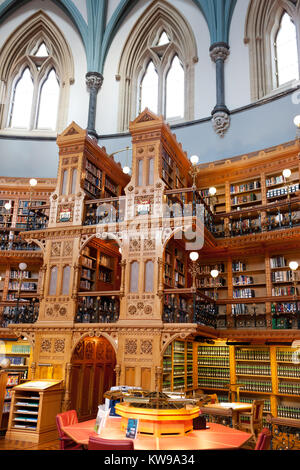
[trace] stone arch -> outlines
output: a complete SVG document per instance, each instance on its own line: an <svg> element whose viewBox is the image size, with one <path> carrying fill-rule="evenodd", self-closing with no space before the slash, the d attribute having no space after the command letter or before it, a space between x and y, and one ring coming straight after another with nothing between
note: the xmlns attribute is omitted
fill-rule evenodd
<svg viewBox="0 0 300 470"><path fill-rule="evenodd" d="M274 90L274 61L273 42L279 27L281 17L284 12L287 12L296 26L298 47L298 55L300 59L300 20L299 16L300 10L300 2L295 3L288 0L267 0L263 1L257 0L251 0L248 7L245 25L244 41L249 47L251 93L251 101L256 101L264 97L272 92L279 92L286 88L282 87Z"/></svg>
<svg viewBox="0 0 300 470"><path fill-rule="evenodd" d="M57 26L49 16L40 10L23 22L9 37L0 51L0 82L1 102L7 104L3 108L0 116L2 129L7 126L10 100L14 82L21 69L27 66L32 70L34 66L30 56L35 44L43 42L48 46L51 51L51 56L45 63L45 72L53 66L59 79L60 85L60 95L59 99L57 129L61 130L65 127L68 111L70 87L74 82L74 66L72 52L64 36Z"/></svg>
<svg viewBox="0 0 300 470"><path fill-rule="evenodd" d="M152 57L157 63L159 60L159 52L153 46L158 35L163 29L169 34L171 39L169 53L167 47L164 53L173 57L176 52L181 61L185 72L185 99L184 120L192 119L194 115L194 65L197 61L197 47L195 38L191 27L181 13L168 2L164 0L158 0L150 5L139 19L130 33L123 50L119 64L117 76L121 82L120 86L119 107L119 130L123 131L128 129L129 122L136 117L138 89L138 82L147 61Z"/></svg>

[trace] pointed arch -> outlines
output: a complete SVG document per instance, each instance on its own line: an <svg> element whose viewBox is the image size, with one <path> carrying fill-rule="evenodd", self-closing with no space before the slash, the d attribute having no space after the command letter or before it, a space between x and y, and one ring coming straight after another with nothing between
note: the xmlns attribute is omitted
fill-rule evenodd
<svg viewBox="0 0 300 470"><path fill-rule="evenodd" d="M165 115L166 88L165 88L167 72L175 55L177 55L183 66L185 81L184 99L185 103L183 117L180 121L194 119L194 65L197 61L197 48L195 38L191 27L179 11L168 2L164 0L158 0L150 5L136 23L129 35L124 47L118 67L118 76L120 80L119 115L119 130L123 131L128 129L129 122L133 120L141 110L139 108L140 88L141 80L150 61L152 61L159 75L158 102L158 115ZM171 41L163 45L158 45L159 39L164 31Z"/></svg>
<svg viewBox="0 0 300 470"><path fill-rule="evenodd" d="M267 0L263 1L257 0L251 0L248 9L245 26L245 36L244 41L249 47L251 94L252 101L256 101L272 93L278 93L292 87L294 84L290 82L282 86L278 86L276 75L276 37L279 30L282 16L286 12L290 17L296 28L298 52L298 65L300 61L300 4L299 0L295 2L288 0Z"/></svg>
<svg viewBox="0 0 300 470"><path fill-rule="evenodd" d="M37 111L41 86L51 69L54 69L60 86L59 98L57 127L55 130L60 131L65 128L67 117L70 87L74 82L74 66L72 54L69 46L62 33L53 21L42 11L38 11L19 26L9 37L0 52L0 81L1 103L6 103L0 111L1 129L9 129L9 114L11 111L11 98L14 92L13 88L16 76L19 74L21 69L28 66L32 74L35 85L35 96L32 105L30 131L37 128ZM37 56L36 51L40 48L43 43L48 51L48 55L44 57Z"/></svg>

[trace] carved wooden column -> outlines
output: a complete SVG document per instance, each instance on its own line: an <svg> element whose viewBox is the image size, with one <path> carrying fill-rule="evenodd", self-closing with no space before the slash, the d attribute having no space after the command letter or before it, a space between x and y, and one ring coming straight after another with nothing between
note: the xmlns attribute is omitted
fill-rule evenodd
<svg viewBox="0 0 300 470"><path fill-rule="evenodd" d="M66 411L70 409L71 398L70 383L71 373L72 369L72 365L71 363L67 363L65 369L65 391L62 403L62 411Z"/></svg>
<svg viewBox="0 0 300 470"><path fill-rule="evenodd" d="M118 363L115 367L116 379L116 385L119 386L120 386L120 381L121 371L121 367Z"/></svg>
<svg viewBox="0 0 300 470"><path fill-rule="evenodd" d="M126 260L122 260L120 264L121 266L121 280L120 293L120 297L121 299L124 295L125 291L125 274L126 264Z"/></svg>

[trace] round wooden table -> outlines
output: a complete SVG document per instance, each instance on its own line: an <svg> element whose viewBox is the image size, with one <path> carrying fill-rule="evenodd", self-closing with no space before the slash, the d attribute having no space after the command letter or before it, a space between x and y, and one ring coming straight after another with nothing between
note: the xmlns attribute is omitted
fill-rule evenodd
<svg viewBox="0 0 300 470"><path fill-rule="evenodd" d="M208 429L200 430L194 430L185 436L166 436L162 437L144 436L139 435L134 441L135 450L214 450L237 449L244 445L251 438L251 434L221 425L214 423L208 423ZM64 432L74 441L85 446L88 446L89 437L98 435L94 432L95 420L91 420L64 427ZM101 432L100 437L104 439L116 439L114 440L126 439L125 432L121 430L121 417L108 417L105 428Z"/></svg>

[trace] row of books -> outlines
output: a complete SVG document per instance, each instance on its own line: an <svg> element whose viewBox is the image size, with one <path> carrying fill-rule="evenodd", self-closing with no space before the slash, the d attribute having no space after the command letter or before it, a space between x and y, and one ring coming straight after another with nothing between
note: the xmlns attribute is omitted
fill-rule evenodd
<svg viewBox="0 0 300 470"><path fill-rule="evenodd" d="M261 185L260 181L253 181L251 182L250 182L238 185L231 185L230 188L230 193L232 194L249 191L256 189L258 189L262 186Z"/></svg>
<svg viewBox="0 0 300 470"><path fill-rule="evenodd" d="M293 280L293 275L292 271L277 271L271 273L271 278L272 282L289 282Z"/></svg>
<svg viewBox="0 0 300 470"><path fill-rule="evenodd" d="M13 279L17 279L26 278L30 279L32 277L32 273L29 271L24 271L11 269L10 274L10 278Z"/></svg>
<svg viewBox="0 0 300 470"><path fill-rule="evenodd" d="M103 178L102 177L102 171L98 167L88 160L86 160L86 169L99 179Z"/></svg>
<svg viewBox="0 0 300 470"><path fill-rule="evenodd" d="M251 298L255 297L255 291L252 289L247 288L243 289L234 289L233 292L233 298Z"/></svg>
<svg viewBox="0 0 300 470"><path fill-rule="evenodd" d="M269 190L268 190L267 194L267 198L270 198L285 195L289 193L293 193L299 190L299 185L298 183L296 184L291 186L287 189L286 187L277 188Z"/></svg>
<svg viewBox="0 0 300 470"><path fill-rule="evenodd" d="M290 287L290 286L288 287L276 287L272 288L272 296L286 296L295 295L297 291L294 287Z"/></svg>
<svg viewBox="0 0 300 470"><path fill-rule="evenodd" d="M257 201L257 195L254 193L249 193L251 194L240 196L236 196L231 199L231 204L233 205L237 205L250 202Z"/></svg>
<svg viewBox="0 0 300 470"><path fill-rule="evenodd" d="M233 285L237 286L240 285L246 285L253 284L253 278L254 277L241 275L237 277L233 277Z"/></svg>
<svg viewBox="0 0 300 470"><path fill-rule="evenodd" d="M272 257L270 260L270 267L272 268L285 267L286 265L286 261L284 257L282 256L278 256L276 257Z"/></svg>
<svg viewBox="0 0 300 470"><path fill-rule="evenodd" d="M21 290L26 291L35 291L37 288L37 283L29 282L22 282L21 286ZM19 283L14 281L13 282L9 282L9 290L18 290L19 288Z"/></svg>

